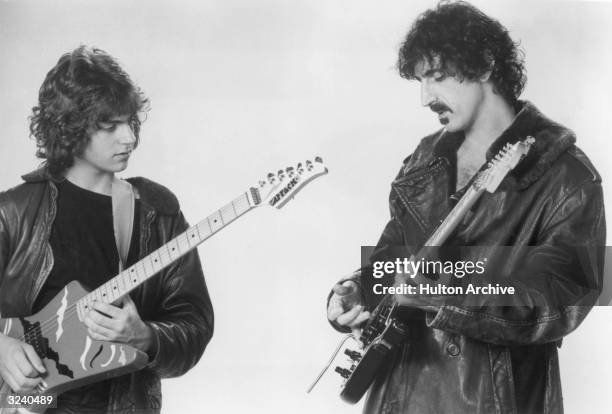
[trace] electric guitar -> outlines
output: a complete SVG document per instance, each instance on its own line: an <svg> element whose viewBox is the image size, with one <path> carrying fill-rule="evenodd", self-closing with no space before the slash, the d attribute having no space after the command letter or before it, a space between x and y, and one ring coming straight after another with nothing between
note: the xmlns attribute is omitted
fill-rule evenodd
<svg viewBox="0 0 612 414"><path fill-rule="evenodd" d="M369 388L390 351L404 341L409 331L408 325L396 316L399 307L394 295L386 294L372 313L360 336L359 341L364 346L356 349L345 348L344 353L347 357L348 367L337 366L334 370L344 378L340 395L343 400L352 404L357 403ZM527 137L524 141L508 144L490 161L486 168L477 175L464 195L424 244L425 247L436 246L441 246L455 229L469 210L485 191L491 193L495 192L502 180L518 163L528 152L531 146L536 140L532 137ZM353 335L346 336L332 356L329 362L311 386L309 392L313 388L332 363L346 340ZM424 276L418 274L411 280L416 284L428 282ZM417 253L410 260L423 255Z"/></svg>
<svg viewBox="0 0 612 414"><path fill-rule="evenodd" d="M33 346L44 363L47 372L33 394L27 400L38 402L43 401L38 396L58 394L74 388L141 369L146 365L148 358L146 354L126 344L95 340L88 335L87 327L82 321L94 302L114 303L163 269L238 218L257 207L268 204L279 209L294 197L307 183L328 172L320 157L315 157L314 162L309 160L267 176L238 197L147 256L135 264L127 268L95 290L88 292L76 281L70 283L39 312L32 316L0 319L0 333L24 341ZM0 377L0 394L3 398L2 405L6 406L6 397L12 395L10 388ZM33 405L28 408L29 412L44 412L46 407ZM0 413L6 413L9 409L0 407Z"/></svg>

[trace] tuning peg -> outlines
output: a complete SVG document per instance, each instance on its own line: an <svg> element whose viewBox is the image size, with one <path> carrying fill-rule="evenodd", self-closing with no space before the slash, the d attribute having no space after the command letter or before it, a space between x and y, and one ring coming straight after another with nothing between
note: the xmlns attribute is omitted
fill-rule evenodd
<svg viewBox="0 0 612 414"><path fill-rule="evenodd" d="M304 170L303 165L302 163L298 163L297 166L297 170L298 174L302 174Z"/></svg>
<svg viewBox="0 0 612 414"><path fill-rule="evenodd" d="M306 160L306 169L309 171L311 171L313 168L312 162L310 160Z"/></svg>
<svg viewBox="0 0 612 414"><path fill-rule="evenodd" d="M286 177L285 172L284 170L279 170L277 174L278 177L280 181L283 181L285 178Z"/></svg>
<svg viewBox="0 0 612 414"><path fill-rule="evenodd" d="M267 176L268 181L270 184L274 184L276 180L276 176L272 173L269 173Z"/></svg>
<svg viewBox="0 0 612 414"><path fill-rule="evenodd" d="M266 181L262 180L261 179L258 183L259 187L264 187L266 185Z"/></svg>
<svg viewBox="0 0 612 414"><path fill-rule="evenodd" d="M321 157L320 156L316 156L315 158L315 162L322 163L323 161Z"/></svg>
<svg viewBox="0 0 612 414"><path fill-rule="evenodd" d="M290 179L291 178L294 176L294 168L292 167L287 167L286 170L287 175Z"/></svg>

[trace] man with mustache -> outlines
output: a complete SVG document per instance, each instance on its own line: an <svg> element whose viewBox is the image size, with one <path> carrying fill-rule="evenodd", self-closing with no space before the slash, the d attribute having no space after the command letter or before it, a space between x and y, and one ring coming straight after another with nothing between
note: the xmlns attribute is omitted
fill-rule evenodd
<svg viewBox="0 0 612 414"><path fill-rule="evenodd" d="M506 251L523 253L506 256L503 268L493 269L517 288L507 302L496 302L494 297L483 296L476 307L465 295L451 298L413 294L396 294L409 335L391 352L370 389L364 413L561 413L563 409L557 352L562 339L582 322L602 289L603 253L605 226L601 178L584 153L576 146L574 133L544 116L532 103L518 99L526 82L522 53L501 24L465 2L444 2L416 18L399 51L398 69L401 76L421 83L421 103L435 112L443 128L422 140L412 155L407 158L392 186L390 198L391 217L370 260L394 258L383 256L395 246L413 246L412 253L418 250L487 163L504 145L533 137L534 142L527 157L510 172L493 194L484 193L445 243L454 246L471 246L472 256L481 258L495 246L508 246ZM358 334L382 296L373 293L372 268L367 266L334 286L328 305L328 318L337 329Z"/></svg>
<svg viewBox="0 0 612 414"><path fill-rule="evenodd" d="M148 109L148 100L113 57L99 49L82 46L63 55L47 75L40 89L38 105L33 108L30 129L38 148L37 156L44 160L40 169L23 176L24 183L0 194L0 312L3 318L25 316L38 312L71 281L78 281L93 290L181 233L188 227L175 196L165 187L141 177L120 181L115 175L125 170L139 140L141 117ZM49 409L47 413L158 413L161 408L160 378L182 375L199 360L213 332L213 313L197 251L192 250L114 304L95 302L83 319L91 339L128 344L148 354L148 364L139 371L70 390L59 395L56 408ZM43 383L48 372L32 343L0 334L0 376L13 392L26 393ZM83 353L83 343L74 343L74 355ZM67 315L62 329L69 329Z"/></svg>

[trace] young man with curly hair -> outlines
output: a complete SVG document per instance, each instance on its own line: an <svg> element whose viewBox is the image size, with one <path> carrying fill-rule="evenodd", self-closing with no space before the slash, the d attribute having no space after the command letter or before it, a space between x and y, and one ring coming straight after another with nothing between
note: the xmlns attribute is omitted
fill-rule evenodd
<svg viewBox="0 0 612 414"><path fill-rule="evenodd" d="M45 161L40 169L23 176L24 183L0 194L0 312L3 318L25 316L38 312L71 281L78 281L90 289L95 289L115 275L181 233L188 227L175 196L165 187L141 177L121 181L114 175L126 169L131 154L138 145L141 117L148 110L148 100L112 56L101 50L82 46L62 56L47 75L40 89L38 105L33 109L30 129L38 147L37 155ZM161 406L160 378L182 375L199 360L213 332L213 313L197 252L192 250L114 305L96 302L83 319L91 339L125 343L148 354L148 364L139 371L70 390L59 395L57 409L48 409L48 413L158 413ZM0 375L14 392L28 392L44 381L47 371L32 344L0 334ZM122 211L115 208L114 196L121 193L129 200ZM117 222L129 228L121 246ZM76 353L81 353L82 344L74 344Z"/></svg>
<svg viewBox="0 0 612 414"><path fill-rule="evenodd" d="M526 80L522 53L501 24L466 2L444 2L416 18L399 51L398 68L401 76L421 83L421 103L433 111L444 128L422 139L412 155L406 159L391 187L390 206L392 215L370 260L383 258L395 246L412 246L415 253L470 185L477 172L482 170L505 144L535 138L528 155L505 178L495 193L484 193L445 242L451 246L469 246L472 257L486 257L497 246L505 246L504 266L490 272L506 275L517 291L504 302L483 296L477 306L465 295L451 298L440 295L398 294L394 296L409 332L402 344L394 349L372 383L365 407L365 413L561 413L563 409L557 349L563 338L580 324L601 292L605 230L601 178L586 156L575 145L574 133L544 116L531 102L518 100ZM366 267L334 286L328 305L328 318L340 331L360 330L381 298L373 292L372 268Z"/></svg>

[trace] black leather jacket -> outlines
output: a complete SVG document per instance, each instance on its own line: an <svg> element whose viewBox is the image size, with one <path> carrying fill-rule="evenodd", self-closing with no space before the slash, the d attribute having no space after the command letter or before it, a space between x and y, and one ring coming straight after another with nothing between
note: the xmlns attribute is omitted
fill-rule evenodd
<svg viewBox="0 0 612 414"><path fill-rule="evenodd" d="M472 252L486 254L489 246L507 246L503 270L518 288L508 307L486 302L477 307L468 305L457 297L442 305L411 304L411 295L395 296L402 305L421 309L425 317L408 323L417 324L418 338L398 347L372 386L365 407L366 413L515 413L563 413L557 349L563 336L576 329L596 301L602 287L605 225L601 179L587 158L574 144L575 138L572 132L546 118L530 103L521 101L515 121L493 144L486 155L490 160L504 144L534 136L535 142L529 154L504 180L494 194L485 193L447 241L450 245L473 246ZM420 246L461 195L455 192L456 152L463 139L462 134L437 133L423 139L413 154L407 159L392 186L390 199L391 219L384 231L374 255L384 255L384 250L393 245ZM372 293L372 285L378 281L363 271L359 280L368 305L374 306L381 297ZM577 258L577 246L588 254Z"/></svg>
<svg viewBox="0 0 612 414"><path fill-rule="evenodd" d="M213 333L213 311L205 283L197 251L193 250L138 288L131 295L137 306L141 318L153 328L157 352L155 357L143 370L116 378L112 382L108 413L146 412L157 413L161 406L161 391L160 378L182 375L198 362ZM42 169L24 176L25 183L0 194L0 313L3 317L30 316L35 299L53 266L53 257L48 241L56 210L57 189L52 178ZM165 187L143 178L128 179L141 200L140 219L140 257L143 257L185 230L188 226L180 210L176 197Z"/></svg>

